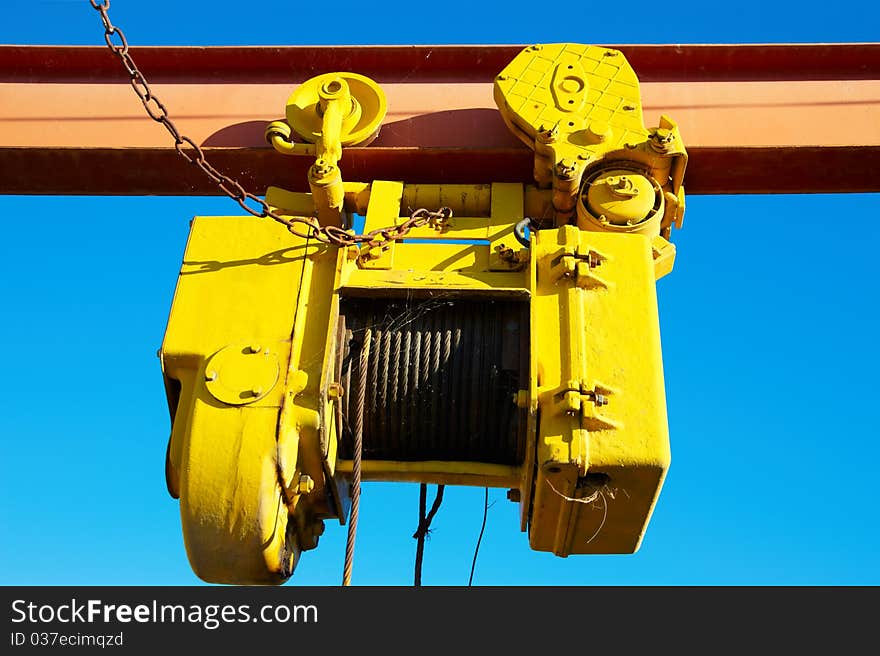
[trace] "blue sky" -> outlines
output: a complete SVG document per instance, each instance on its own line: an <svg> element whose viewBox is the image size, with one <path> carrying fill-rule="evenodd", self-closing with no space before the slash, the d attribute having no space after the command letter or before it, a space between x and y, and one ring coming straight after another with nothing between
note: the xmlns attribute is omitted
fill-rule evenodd
<svg viewBox="0 0 880 656"><path fill-rule="evenodd" d="M635 556L556 557L531 551L518 529L517 508L495 489L475 579L476 584L879 584L876 484L880 456L876 412L879 313L877 300L880 194L777 196L690 196L684 230L674 234L679 251L675 271L658 285L673 464L641 551ZM0 376L0 522L0 584L197 584L184 555L176 504L164 491L163 460L169 425L156 350L160 344L191 216L235 213L236 205L222 198L0 197L4 231L0 252L5 305L0 330L5 375ZM487 43L570 41L607 43L876 41L878 10L871 4L847 3L848 11L815 13L807 4L739 2L726 11L683 4L628 6L628 22L591 8L578 30L569 18L534 20L532 6L446 2L424 7L398 1L333 13L354 17L329 32L310 3L299 4L289 19L271 24L270 15L287 16L290 3L154 3L113 0L113 17L134 44ZM355 584L410 584L419 487L414 485L367 484L364 490L354 580ZM423 578L426 584L465 584L482 516L482 489L449 487L427 548ZM86 1L17 3L4 8L0 43L102 44L100 23ZM345 530L330 524L317 550L304 555L292 584L336 585L341 577ZM383 21L379 7L400 17Z"/></svg>

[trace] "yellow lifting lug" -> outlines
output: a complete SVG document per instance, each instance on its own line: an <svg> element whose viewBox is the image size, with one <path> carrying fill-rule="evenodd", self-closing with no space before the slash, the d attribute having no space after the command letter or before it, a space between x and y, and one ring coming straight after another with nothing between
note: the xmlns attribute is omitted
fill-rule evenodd
<svg viewBox="0 0 880 656"><path fill-rule="evenodd" d="M345 191L339 164L344 146L367 145L377 136L387 110L386 95L375 81L356 73L336 72L313 77L296 88L289 98L286 107L286 121L272 121L266 128L265 137L274 149L282 154L315 156L315 162L309 170L308 179L318 220L323 225L341 226ZM293 134L306 143L293 142Z"/></svg>

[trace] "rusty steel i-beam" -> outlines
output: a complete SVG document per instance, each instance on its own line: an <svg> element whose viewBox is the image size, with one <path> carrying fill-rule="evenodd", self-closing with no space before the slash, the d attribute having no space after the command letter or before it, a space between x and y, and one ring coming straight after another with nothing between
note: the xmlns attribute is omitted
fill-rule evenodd
<svg viewBox="0 0 880 656"><path fill-rule="evenodd" d="M293 85L323 71L355 70L378 80L388 92L389 112L379 137L371 146L346 149L344 164L349 179L402 179L432 183L466 183L484 180L530 182L532 153L509 133L495 109L491 81L521 46L349 46L343 47L132 47L142 71L159 92L180 129L204 147L210 160L258 194L270 184L300 190L309 162L304 158L279 159L262 135ZM880 44L814 44L806 45L753 45L619 46L641 79L647 123L655 124L662 113L674 114L685 129L689 152L688 189L690 193L792 193L880 191ZM166 132L145 117L114 57L103 47L37 46L0 46L0 194L213 194L216 188L178 157Z"/></svg>

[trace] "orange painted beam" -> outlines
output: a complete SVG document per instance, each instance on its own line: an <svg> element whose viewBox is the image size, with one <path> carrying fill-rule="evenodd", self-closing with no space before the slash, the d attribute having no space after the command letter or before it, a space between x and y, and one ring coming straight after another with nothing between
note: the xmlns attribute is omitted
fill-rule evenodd
<svg viewBox="0 0 880 656"><path fill-rule="evenodd" d="M262 136L266 122L281 117L287 95L298 82L320 72L343 69L366 73L381 82L389 97L389 113L378 140L368 147L347 149L341 163L346 180L401 179L412 182L530 181L532 153L508 133L494 107L491 80L521 46L395 46L391 47L132 48L132 53L181 131L205 147L213 162L257 192L272 184L303 190L308 159L280 156L267 147ZM691 156L687 178L688 193L728 193L880 191L880 44L838 44L832 45L706 46L620 46L641 78L646 122L655 125L662 112L678 120ZM176 155L167 132L146 117L114 58L102 47L0 46L0 193L105 194L212 194L216 189Z"/></svg>

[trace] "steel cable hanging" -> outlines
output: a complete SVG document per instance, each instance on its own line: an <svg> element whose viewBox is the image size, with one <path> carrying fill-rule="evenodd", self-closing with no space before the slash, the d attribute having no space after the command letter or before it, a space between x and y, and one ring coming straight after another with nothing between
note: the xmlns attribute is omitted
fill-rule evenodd
<svg viewBox="0 0 880 656"><path fill-rule="evenodd" d="M484 510L481 527L477 543L475 549L468 584L469 588L472 584L478 555L486 525L489 506L488 497L489 488L485 487Z"/></svg>
<svg viewBox="0 0 880 656"><path fill-rule="evenodd" d="M361 486L361 459L363 447L363 410L366 400L366 385L360 385L358 391L357 402L359 410L355 424L353 463L352 468L351 505L347 535L345 559L342 586L350 586L353 566L355 544L359 511L359 505ZM368 326L365 332L359 355L359 369L361 380L365 380L366 376L371 337L371 330Z"/></svg>
<svg viewBox="0 0 880 656"><path fill-rule="evenodd" d="M438 485L436 495L429 512L425 515L427 495L427 484L421 484L420 489L419 512L419 525L413 536L417 541L416 557L414 571L414 586L418 587L421 586L421 576L425 539L430 532L430 526L433 519L439 509L443 499L445 485Z"/></svg>

